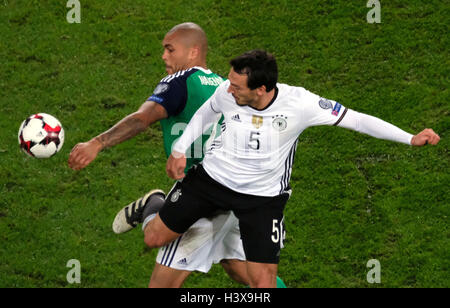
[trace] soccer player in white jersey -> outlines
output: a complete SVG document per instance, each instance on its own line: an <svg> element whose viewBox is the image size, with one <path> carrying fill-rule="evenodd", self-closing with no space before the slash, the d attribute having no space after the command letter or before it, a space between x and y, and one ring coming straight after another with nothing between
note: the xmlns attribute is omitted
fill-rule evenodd
<svg viewBox="0 0 450 308"><path fill-rule="evenodd" d="M336 101L325 99L302 88L277 83L278 72L275 58L264 51L254 50L232 60L228 80L219 86L214 94L196 113L173 149L167 163L167 173L171 178L180 180L167 198L160 212L147 226L149 247L160 246L180 236L198 219L209 215L218 209L232 210L238 219L246 258L247 269L251 287L274 287L280 253L283 243L283 209L291 193L289 181L299 135L308 127L320 125L332 125L347 128L379 138L416 146L438 143L440 138L432 129L426 129L414 136L380 119L348 109ZM201 165L184 174L184 168L186 164L185 151L202 131L199 127L207 127L219 114L224 116L221 135L214 140Z"/></svg>

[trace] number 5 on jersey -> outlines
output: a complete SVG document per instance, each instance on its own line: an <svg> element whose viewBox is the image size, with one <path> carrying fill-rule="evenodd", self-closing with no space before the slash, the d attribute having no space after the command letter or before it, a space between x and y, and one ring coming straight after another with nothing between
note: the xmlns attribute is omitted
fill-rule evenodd
<svg viewBox="0 0 450 308"><path fill-rule="evenodd" d="M250 139L248 145L249 148L255 150L259 150L260 148L260 139L259 141L260 132L258 132L252 131L250 135Z"/></svg>

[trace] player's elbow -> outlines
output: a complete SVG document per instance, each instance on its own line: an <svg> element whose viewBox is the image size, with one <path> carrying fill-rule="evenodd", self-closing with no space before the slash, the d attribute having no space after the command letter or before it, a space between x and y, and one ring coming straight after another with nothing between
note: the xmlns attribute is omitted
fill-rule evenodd
<svg viewBox="0 0 450 308"><path fill-rule="evenodd" d="M163 119L168 117L168 115L166 109L162 106L152 101L146 101L133 115L134 117L140 119L145 126L144 130L145 129L152 124Z"/></svg>
<svg viewBox="0 0 450 308"><path fill-rule="evenodd" d="M131 115L139 125L139 129L141 132L146 130L152 123L151 119L144 113L140 111L136 111Z"/></svg>

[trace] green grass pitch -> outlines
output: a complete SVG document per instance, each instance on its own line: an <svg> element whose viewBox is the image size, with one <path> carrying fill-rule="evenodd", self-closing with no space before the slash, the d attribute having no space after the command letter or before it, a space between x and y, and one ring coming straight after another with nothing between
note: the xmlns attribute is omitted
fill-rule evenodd
<svg viewBox="0 0 450 308"><path fill-rule="evenodd" d="M66 1L28 1L0 0L0 287L146 287L154 265L156 250L146 249L140 229L118 236L112 233L111 224L117 211L152 188L170 189L172 182L165 174L165 161L159 124L134 139L105 151L85 170L74 172L66 164L72 146L102 132L139 107L151 94L158 81L165 76L160 42L171 26L190 20L202 26L208 34L210 48L208 66L225 77L229 71L228 60L249 49L262 48L274 53L278 61L281 82L304 87L324 97L341 102L344 106L384 119L413 134L430 126L442 137L439 146L416 148L380 140L336 127L314 127L301 134L291 181L293 193L285 211L287 235L278 271L288 287L450 287L449 168L449 24L450 7L444 0L381 1L381 23L367 23L366 16L370 9L365 0L246 1L192 0L81 1L81 23L68 23ZM27 116L39 112L51 113L62 122L66 132L65 144L60 153L50 159L31 159L20 151L17 141L18 126ZM185 287L237 287L218 265L207 274L192 274L185 283ZM369 259L378 259L381 266L381 284L371 284L366 279ZM69 284L66 278L69 269L66 265L73 258L81 263L81 284Z"/></svg>

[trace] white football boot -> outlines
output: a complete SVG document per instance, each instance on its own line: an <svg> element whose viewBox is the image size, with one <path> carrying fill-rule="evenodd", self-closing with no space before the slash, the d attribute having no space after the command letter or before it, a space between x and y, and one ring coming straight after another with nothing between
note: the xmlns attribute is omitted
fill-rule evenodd
<svg viewBox="0 0 450 308"><path fill-rule="evenodd" d="M156 190L152 190L143 197L133 202L126 206L118 212L113 222L112 226L114 233L119 234L127 232L134 228L146 218L143 216L145 207L146 209L147 202L152 195L159 194L165 199L165 195L163 191L158 189L154 189ZM161 206L158 206L158 208L150 209L146 210L147 215L158 212Z"/></svg>

